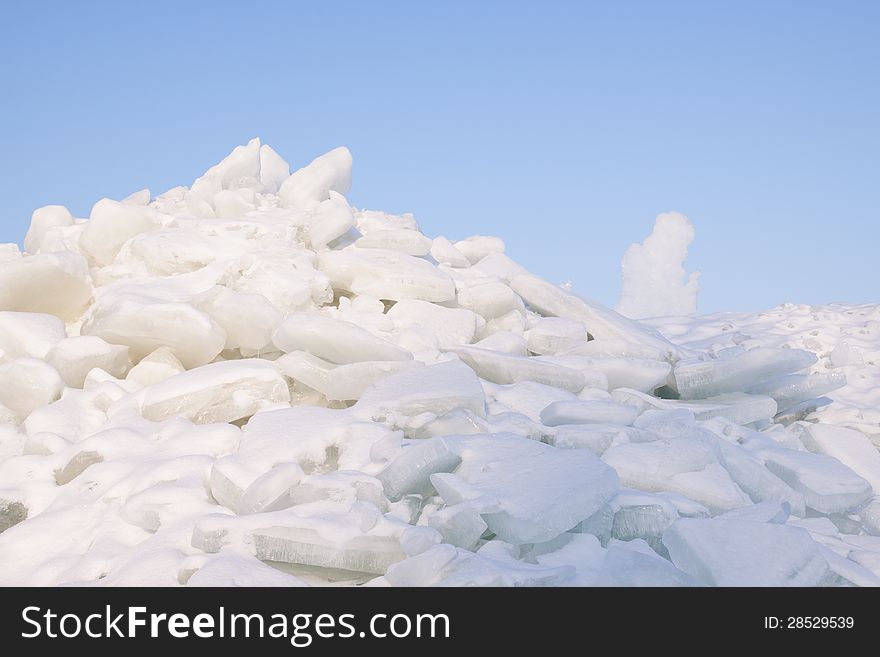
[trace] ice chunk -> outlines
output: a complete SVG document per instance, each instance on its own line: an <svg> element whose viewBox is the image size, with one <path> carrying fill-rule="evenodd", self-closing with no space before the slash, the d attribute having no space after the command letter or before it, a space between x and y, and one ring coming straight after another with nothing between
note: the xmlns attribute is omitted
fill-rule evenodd
<svg viewBox="0 0 880 657"><path fill-rule="evenodd" d="M467 505L453 505L442 509L431 515L428 520L428 524L440 532L443 542L469 550L474 549L481 537L488 527L486 523L480 515L474 508Z"/></svg>
<svg viewBox="0 0 880 657"><path fill-rule="evenodd" d="M261 294L237 292L221 286L216 286L194 300L194 305L214 320L226 333L226 349L241 348L257 351L262 350L270 344L272 331L282 318L282 314Z"/></svg>
<svg viewBox="0 0 880 657"><path fill-rule="evenodd" d="M727 393L741 391L757 382L802 370L815 363L817 359L815 354L804 350L792 349L758 347L724 358L702 361L688 360L677 363L673 370L672 382L681 399L699 399Z"/></svg>
<svg viewBox="0 0 880 657"><path fill-rule="evenodd" d="M552 539L590 516L611 498L617 488L617 475L588 450L560 450L510 434L498 434L493 436L458 438L456 443L463 460L454 474L436 474L431 476L431 482L447 504L454 505L466 502L478 510L491 531L504 541L515 544L540 542Z"/></svg>
<svg viewBox="0 0 880 657"><path fill-rule="evenodd" d="M768 469L796 491L803 495L807 506L820 512L826 514L843 512L870 498L872 491L870 483L837 460L824 455L779 448L760 449L759 454Z"/></svg>
<svg viewBox="0 0 880 657"><path fill-rule="evenodd" d="M149 386L169 378L185 371L184 367L168 347L160 347L149 354L130 370L126 376L126 380L132 381L144 386Z"/></svg>
<svg viewBox="0 0 880 657"><path fill-rule="evenodd" d="M545 360L589 372L599 372L607 378L607 388L611 390L623 387L650 393L660 386L666 383L671 368L668 363L654 360L631 358L593 358L566 354L541 358Z"/></svg>
<svg viewBox="0 0 880 657"><path fill-rule="evenodd" d="M468 267L470 262L448 239L442 236L434 237L430 250L430 254L438 263L447 265L451 267L459 268Z"/></svg>
<svg viewBox="0 0 880 657"><path fill-rule="evenodd" d="M602 564L602 568L591 585L595 586L612 587L632 586L653 587L687 587L698 586L699 582L658 555L642 541L634 540L626 543L616 542L610 544Z"/></svg>
<svg viewBox="0 0 880 657"><path fill-rule="evenodd" d="M619 444L607 449L602 456L602 460L615 469L620 478L622 485L648 492L668 491L680 494L704 505L715 512L721 512L749 504L749 500L731 479L725 469L718 464L712 448L698 439L692 438L664 439L649 442Z"/></svg>
<svg viewBox="0 0 880 657"><path fill-rule="evenodd" d="M720 586L813 586L822 584L828 573L828 565L821 553L820 547L805 530L784 525L718 518L712 519L680 519L663 534L663 541L674 564L705 584Z"/></svg>
<svg viewBox="0 0 880 657"><path fill-rule="evenodd" d="M309 242L314 250L323 250L329 244L347 233L355 224L354 212L342 195L330 190L328 198L320 203L308 219L306 223L308 228Z"/></svg>
<svg viewBox="0 0 880 657"><path fill-rule="evenodd" d="M846 385L846 376L840 372L784 375L749 387L745 392L770 396L776 401L779 411L784 411L796 405L832 391Z"/></svg>
<svg viewBox="0 0 880 657"><path fill-rule="evenodd" d="M582 323L593 338L621 340L655 348L663 354L664 358L678 359L686 351L675 346L656 331L623 316L597 303L569 293L533 275L525 274L513 277L510 282L511 288L531 307L546 316L561 317Z"/></svg>
<svg viewBox="0 0 880 657"><path fill-rule="evenodd" d="M35 410L52 402L59 398L64 387L64 382L54 368L42 361L34 358L19 358L0 365L0 404L14 413L22 420Z"/></svg>
<svg viewBox="0 0 880 657"><path fill-rule="evenodd" d="M223 160L209 169L200 180L215 180L224 189L239 186L240 181L245 180L255 181L261 176L261 146L259 138L253 138L245 145L236 146Z"/></svg>
<svg viewBox="0 0 880 657"><path fill-rule="evenodd" d="M237 190L225 189L217 192L213 199L213 203L215 215L220 218L232 218L241 217L255 209L254 203L249 200L245 189Z"/></svg>
<svg viewBox="0 0 880 657"><path fill-rule="evenodd" d="M259 410L279 403L286 404L291 400L287 384L275 365L269 361L258 359L239 360L213 363L182 373L145 388L131 397L144 418L154 421L161 421L171 417L184 417L196 423L230 422L251 416ZM119 404L125 404L129 400L124 400Z"/></svg>
<svg viewBox="0 0 880 657"><path fill-rule="evenodd" d="M677 212L667 212L657 215L652 233L641 243L632 244L627 250L621 262L622 276L622 286L620 300L617 310L624 315L635 318L687 315L696 312L700 273L696 272L686 275L684 264L689 246L694 238L694 227L686 216Z"/></svg>
<svg viewBox="0 0 880 657"><path fill-rule="evenodd" d="M39 253L46 232L53 227L63 227L72 225L74 221L72 215L66 207L58 205L50 205L39 208L32 213L31 223L24 240L24 246L27 253L34 254Z"/></svg>
<svg viewBox="0 0 880 657"><path fill-rule="evenodd" d="M92 208L89 219L79 239L79 245L83 252L89 255L97 265L102 266L112 263L123 244L133 236L152 230L157 226L155 211L149 208L127 205L105 198L97 202Z"/></svg>
<svg viewBox="0 0 880 657"><path fill-rule="evenodd" d="M509 286L499 281L481 281L471 284L459 284L457 288L456 299L459 306L470 310L488 320L502 317L511 311L524 312L524 307L521 299Z"/></svg>
<svg viewBox="0 0 880 657"><path fill-rule="evenodd" d="M6 311L0 311L0 348L4 353L7 360L24 356L43 359L52 347L67 336L65 325L60 318L49 314Z"/></svg>
<svg viewBox="0 0 880 657"><path fill-rule="evenodd" d="M811 424L806 427L801 437L802 442L811 451L826 455L839 461L861 477L870 483L875 495L880 495L880 452L861 431L825 424Z"/></svg>
<svg viewBox="0 0 880 657"><path fill-rule="evenodd" d="M455 243L455 247L473 264L475 264L491 253L504 253L505 249L504 243L499 237L475 235L459 241Z"/></svg>
<svg viewBox="0 0 880 657"><path fill-rule="evenodd" d="M276 511L292 505L291 492L304 476L302 469L296 464L285 463L287 464L279 464L258 478L244 490L236 506L239 514L247 514Z"/></svg>
<svg viewBox="0 0 880 657"><path fill-rule="evenodd" d="M791 506L786 502L776 502L764 501L753 505L732 510L718 517L726 519L747 520L752 522L767 523L785 524L791 515Z"/></svg>
<svg viewBox="0 0 880 657"><path fill-rule="evenodd" d="M529 351L538 355L552 355L567 351L581 344L586 344L586 330L581 323L554 317L540 318L533 328L529 329L526 333Z"/></svg>
<svg viewBox="0 0 880 657"><path fill-rule="evenodd" d="M317 268L326 274L334 288L388 300L417 299L434 302L445 302L455 298L455 286L453 280L440 269L425 260L398 252L379 249L352 248L340 251L329 251L318 253Z"/></svg>
<svg viewBox="0 0 880 657"><path fill-rule="evenodd" d="M198 367L213 360L223 348L226 340L225 332L206 314L185 303L165 302L144 302L132 296L115 295L99 299L92 309L81 330L83 335L95 335L110 343L129 346L131 359L136 362L159 347L167 346L186 368Z"/></svg>
<svg viewBox="0 0 880 657"><path fill-rule="evenodd" d="M621 491L612 502L612 507L615 511L611 533L612 537L624 541L628 541L638 538L644 539L656 549L659 545L659 540L665 530L677 519L679 515L674 505L667 499L660 495L631 491Z"/></svg>
<svg viewBox="0 0 880 657"><path fill-rule="evenodd" d="M74 388L82 388L87 374L92 369L97 367L117 378L123 378L130 366L127 347L122 345L112 345L95 336L78 336L64 339L55 344L47 354L45 359L61 376L67 386Z"/></svg>
<svg viewBox="0 0 880 657"><path fill-rule="evenodd" d="M430 479L430 475L441 472L452 472L461 462L460 456L451 450L442 438L437 437L413 442L381 472L377 475L383 486L388 499L395 502L410 494L427 494L433 491Z"/></svg>
<svg viewBox="0 0 880 657"><path fill-rule="evenodd" d="M346 147L339 147L314 159L310 164L294 172L280 186L278 194L284 207L307 208L328 198L331 190L345 195L349 190L351 182L352 155Z"/></svg>
<svg viewBox="0 0 880 657"><path fill-rule="evenodd" d="M625 442L644 442L644 432L634 428L607 424L578 424L559 426L553 435L552 444L560 449L588 449L599 457L613 444L617 444ZM654 436L649 436L652 441Z"/></svg>
<svg viewBox="0 0 880 657"><path fill-rule="evenodd" d="M86 261L81 255L67 252L60 252L29 256L0 263L0 309L10 311L43 312L69 319L77 318L92 295L92 289L88 279L88 269Z"/></svg>
<svg viewBox="0 0 880 657"><path fill-rule="evenodd" d="M361 248L371 248L386 249L403 253L413 256L424 256L430 253L433 241L417 231L405 229L393 229L391 230L381 230L369 232L355 242L355 246Z"/></svg>
<svg viewBox="0 0 880 657"><path fill-rule="evenodd" d="M380 380L365 391L354 408L359 413L378 420L394 415L413 416L428 412L441 415L455 409L468 410L480 416L485 416L485 397L482 386L472 370L460 361L450 361L425 367L408 368Z"/></svg>
<svg viewBox="0 0 880 657"><path fill-rule="evenodd" d="M578 392L584 388L586 381L585 376L581 371L539 360L533 357L523 357L504 354L476 347L459 347L452 350L483 379L500 384L509 384L530 381L564 389L573 392Z"/></svg>
<svg viewBox="0 0 880 657"><path fill-rule="evenodd" d="M600 359L608 359L629 358L659 361L664 359L664 352L652 346L629 342L621 339L602 339L586 342L565 352L564 355L579 356Z"/></svg>
<svg viewBox="0 0 880 657"><path fill-rule="evenodd" d="M638 411L635 407L608 401L558 401L552 403L541 411L541 422L546 426L554 426L576 424L598 424L631 425L638 415Z"/></svg>
<svg viewBox="0 0 880 657"><path fill-rule="evenodd" d="M276 329L273 334L273 342L278 348L287 352L304 351L334 363L349 363L376 360L403 361L412 360L412 355L387 341L377 337L356 325L346 321L317 315L295 314L287 317Z"/></svg>
<svg viewBox="0 0 880 657"><path fill-rule="evenodd" d="M271 193L275 193L280 189L280 185L290 176L289 165L276 151L266 144L260 146L259 157L260 163L259 178L265 192Z"/></svg>
<svg viewBox="0 0 880 657"><path fill-rule="evenodd" d="M151 194L150 189L146 188L134 192L122 199L121 203L128 205L139 206L144 206L148 205L151 199Z"/></svg>
<svg viewBox="0 0 880 657"><path fill-rule="evenodd" d="M403 300L398 302L388 311L387 316L393 319L398 328L416 328L433 334L440 348L449 348L460 345L465 345L472 342L478 328L482 325L482 321L476 313L460 308L449 308L419 300Z"/></svg>

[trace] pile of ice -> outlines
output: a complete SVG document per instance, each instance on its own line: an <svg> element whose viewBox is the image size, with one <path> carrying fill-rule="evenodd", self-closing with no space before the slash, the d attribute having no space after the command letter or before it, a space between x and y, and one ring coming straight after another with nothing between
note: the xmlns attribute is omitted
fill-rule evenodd
<svg viewBox="0 0 880 657"><path fill-rule="evenodd" d="M880 456L866 431L813 421L827 394L847 382L836 368L820 371L814 350L709 336L681 347L656 330L540 279L507 257L498 238L476 236L457 241L422 234L412 216L353 209L343 196L350 185L351 157L342 147L293 172L272 149L253 139L193 183L153 197L147 189L118 202L103 198L85 221L56 205L35 211L22 255L14 244L0 248L0 568L0 584L291 585L341 583L380 585L871 585L880 583ZM855 358L838 345L831 361Z"/></svg>

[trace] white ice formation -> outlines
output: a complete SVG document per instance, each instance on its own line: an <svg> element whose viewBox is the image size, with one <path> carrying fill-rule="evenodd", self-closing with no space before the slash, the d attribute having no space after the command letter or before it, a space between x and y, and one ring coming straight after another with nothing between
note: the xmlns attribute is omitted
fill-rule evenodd
<svg viewBox="0 0 880 657"><path fill-rule="evenodd" d="M880 311L783 307L778 317L698 318L643 324L540 279L506 256L500 239L478 235L457 241L423 235L413 217L351 208L345 197L351 181L351 155L340 147L293 173L272 149L252 139L189 186L97 202L87 220L54 205L35 211L22 254L14 244L0 251L0 584L51 585L511 585L875 585L880 583L880 425L877 414ZM697 280L682 284L681 263L691 232L683 217L664 214L653 237L630 254L626 312L640 314L692 313ZM798 318L785 342L785 315ZM734 328L766 321L762 332Z"/></svg>
<svg viewBox="0 0 880 657"><path fill-rule="evenodd" d="M641 243L634 243L626 251L621 261L622 279L621 295L617 310L627 317L638 318L687 315L696 312L700 272L686 273L684 267L689 245L693 242L695 233L693 225L685 215L675 212L668 212L657 215L652 233Z"/></svg>

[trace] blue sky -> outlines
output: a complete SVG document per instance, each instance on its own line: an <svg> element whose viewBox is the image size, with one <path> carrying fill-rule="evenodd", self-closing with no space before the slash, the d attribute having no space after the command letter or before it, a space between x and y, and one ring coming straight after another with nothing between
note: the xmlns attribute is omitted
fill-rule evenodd
<svg viewBox="0 0 880 657"><path fill-rule="evenodd" d="M238 144L259 135L297 167L336 145L348 145L355 157L351 202L360 207L414 213L426 233L458 238L477 233L502 235L512 256L553 282L572 281L577 291L614 305L619 291L619 263L626 246L649 233L656 213L676 209L690 216L698 229L687 267L703 270L700 310L751 310L783 303L880 302L880 2L251 2L31 2L6 2L0 28L0 241L21 241L34 207L60 202L82 217L101 196L119 198L148 185L155 193L191 181Z"/></svg>

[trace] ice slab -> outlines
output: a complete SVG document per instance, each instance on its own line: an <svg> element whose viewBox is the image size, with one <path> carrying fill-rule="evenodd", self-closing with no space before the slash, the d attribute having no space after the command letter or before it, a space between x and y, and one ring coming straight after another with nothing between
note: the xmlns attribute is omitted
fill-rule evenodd
<svg viewBox="0 0 880 657"><path fill-rule="evenodd" d="M459 347L452 350L483 379L499 384L512 384L526 381L530 381L575 392L582 390L586 383L586 378L581 371L539 360L534 357L523 357L504 354L476 347Z"/></svg>
<svg viewBox="0 0 880 657"><path fill-rule="evenodd" d="M113 345L95 336L77 336L63 339L54 345L46 355L46 362L57 370L67 386L74 388L82 388L89 371L96 367L117 378L123 378L131 365L128 354L129 348L123 345Z"/></svg>
<svg viewBox="0 0 880 657"><path fill-rule="evenodd" d="M0 262L0 309L7 311L50 313L66 319L75 319L81 314L92 295L86 260L79 253L59 252L27 256L19 259Z"/></svg>
<svg viewBox="0 0 880 657"><path fill-rule="evenodd" d="M397 328L415 328L432 334L440 348L448 348L471 343L483 322L477 314L464 308L448 308L424 301L416 300L403 300L398 302L388 311L387 316L393 319Z"/></svg>
<svg viewBox="0 0 880 657"><path fill-rule="evenodd" d="M556 316L582 323L594 339L605 339L622 340L658 349L666 358L676 360L685 352L667 340L656 331L623 316L597 303L569 293L533 275L525 274L516 276L510 282L510 286L530 306L545 316Z"/></svg>
<svg viewBox="0 0 880 657"><path fill-rule="evenodd" d="M462 457L462 463L453 474L436 474L431 476L431 482L447 504L454 505L466 502L479 511L490 530L502 540L515 544L539 542L552 539L593 514L615 493L618 483L615 473L587 450L561 450L513 435L498 434L493 436L459 437L454 444Z"/></svg>
<svg viewBox="0 0 880 657"><path fill-rule="evenodd" d="M0 348L4 353L5 359L12 359L25 356L43 359L55 344L67 337L65 325L63 320L51 314L8 311L0 311Z"/></svg>
<svg viewBox="0 0 880 657"><path fill-rule="evenodd" d="M450 448L443 438L437 437L413 442L381 472L377 476L382 483L385 493L389 500L395 502L410 494L429 494L434 491L429 477L436 473L453 471L461 462L461 457Z"/></svg>
<svg viewBox="0 0 880 657"><path fill-rule="evenodd" d="M725 393L738 392L759 382L802 370L814 364L818 358L812 352L796 349L758 347L728 357L702 361L692 360L678 362L674 367L671 380L681 399L685 400L711 397Z"/></svg>
<svg viewBox="0 0 880 657"><path fill-rule="evenodd" d="M705 584L717 586L813 586L822 584L829 571L828 564L822 555L819 545L812 540L806 531L785 525L717 518L713 519L680 519L663 534L663 541L675 565Z"/></svg>
<svg viewBox="0 0 880 657"><path fill-rule="evenodd" d="M289 403L290 395L286 381L272 362L258 359L243 359L209 364L177 375L147 387L118 403L120 409L132 402L144 418L154 421L161 421L171 417L184 417L196 423L229 422L248 417L265 407Z"/></svg>
<svg viewBox="0 0 880 657"><path fill-rule="evenodd" d="M32 213L30 226L24 239L24 246L27 253L35 254L40 251L46 233L52 228L70 226L75 222L67 207L56 205L50 205L39 208Z"/></svg>
<svg viewBox="0 0 880 657"><path fill-rule="evenodd" d="M342 194L348 193L351 183L352 156L346 147L339 147L314 159L311 163L290 175L280 186L278 195L284 207L307 208L328 198L331 190Z"/></svg>
<svg viewBox="0 0 880 657"><path fill-rule="evenodd" d="M364 248L375 248L396 251L413 256L424 256L430 253L432 246L432 240L426 237L417 231L405 229L388 229L369 232L354 242L355 247Z"/></svg>
<svg viewBox="0 0 880 657"><path fill-rule="evenodd" d="M104 198L97 202L92 208L89 219L79 239L79 247L99 266L110 265L124 243L136 235L152 230L158 226L156 212L150 208L128 205Z"/></svg>
<svg viewBox="0 0 880 657"><path fill-rule="evenodd" d="M444 414L455 409L469 410L479 416L485 416L485 395L478 379L471 368L460 361L454 360L434 365L404 369L380 380L364 391L354 409L356 413L377 419L399 416L415 416L423 413Z"/></svg>
<svg viewBox="0 0 880 657"><path fill-rule="evenodd" d="M836 459L824 455L779 448L760 449L758 453L764 460L766 468L803 496L807 506L821 513L840 513L848 510L870 498L872 494L871 484Z"/></svg>
<svg viewBox="0 0 880 657"><path fill-rule="evenodd" d="M334 288L383 299L393 300L414 299L435 302L445 302L455 298L455 284L448 275L425 260L398 252L381 249L350 248L340 251L327 251L319 253L316 267L326 275Z"/></svg>
<svg viewBox="0 0 880 657"><path fill-rule="evenodd" d="M595 358L565 354L549 357L542 357L543 360L590 372L599 372L607 378L607 389L628 388L648 393L665 384L671 369L669 363L653 360L634 358Z"/></svg>
<svg viewBox="0 0 880 657"><path fill-rule="evenodd" d="M160 347L168 347L179 361L187 368L199 367L213 360L224 347L226 339L225 332L206 314L185 303L144 301L132 296L121 296L115 295L97 300L81 329L82 335L94 335L110 343L128 346L132 360L136 362Z"/></svg>
<svg viewBox="0 0 880 657"><path fill-rule="evenodd" d="M273 333L272 340L276 346L286 352L303 351L338 364L377 360L400 361L412 360L412 354L350 322L319 315L303 314L296 314L287 316Z"/></svg>
<svg viewBox="0 0 880 657"><path fill-rule="evenodd" d="M846 375L841 372L829 372L831 373L797 374L784 375L749 387L745 392L770 396L776 401L780 412L804 402L828 393L846 385Z"/></svg>
<svg viewBox="0 0 880 657"><path fill-rule="evenodd" d="M33 358L19 358L12 361L0 364L0 405L15 413L21 421L35 410L52 402L59 398L64 387L64 382L55 369L41 360Z"/></svg>
<svg viewBox="0 0 880 657"><path fill-rule="evenodd" d="M813 452L823 454L839 461L865 480L869 482L875 495L880 495L880 451L861 431L825 424L812 424L806 426L801 438L805 446Z"/></svg>
<svg viewBox="0 0 880 657"><path fill-rule="evenodd" d="M609 401L557 401L550 404L541 411L540 417L543 424L550 427L575 424L606 424L627 426L632 424L638 416L638 411L636 407Z"/></svg>

